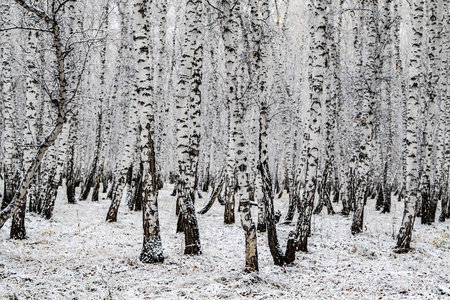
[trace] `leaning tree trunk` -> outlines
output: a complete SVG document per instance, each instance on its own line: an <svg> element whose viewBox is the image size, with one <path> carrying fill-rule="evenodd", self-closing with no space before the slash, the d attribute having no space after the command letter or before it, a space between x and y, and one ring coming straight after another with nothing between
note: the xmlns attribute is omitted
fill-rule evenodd
<svg viewBox="0 0 450 300"><path fill-rule="evenodd" d="M37 171L48 148L52 146L60 133L66 118L66 105L68 100L66 76L65 71L65 50L63 46L59 24L55 15L51 16L40 10L30 6L22 0L14 0L23 8L36 16L47 24L53 38L53 47L56 58L57 70L56 72L58 80L58 90L53 102L56 107L57 113L57 117L55 121L53 130L48 134L38 147L34 158L21 179L18 185L19 186L11 202L7 207L0 212L0 228L2 228L6 221L19 209L23 206L26 201L26 193L31 184L31 180ZM72 94L74 98L76 92L75 88Z"/></svg>
<svg viewBox="0 0 450 300"><path fill-rule="evenodd" d="M88 198L90 191L93 186L99 158L101 146L101 142L102 120L102 112L99 112L97 116L98 121L96 135L96 139L94 155L90 170L84 182L83 189L80 195L79 201L83 201Z"/></svg>
<svg viewBox="0 0 450 300"><path fill-rule="evenodd" d="M418 149L417 126L419 107L419 101L421 93L420 84L420 79L422 75L421 52L421 48L423 36L423 18L424 0L412 0L412 23L413 35L411 41L411 51L409 59L409 96L406 104L407 114L406 150L406 170L405 205L402 222L397 239L396 251L401 253L410 251L410 245L415 218L415 208L417 199L418 177Z"/></svg>

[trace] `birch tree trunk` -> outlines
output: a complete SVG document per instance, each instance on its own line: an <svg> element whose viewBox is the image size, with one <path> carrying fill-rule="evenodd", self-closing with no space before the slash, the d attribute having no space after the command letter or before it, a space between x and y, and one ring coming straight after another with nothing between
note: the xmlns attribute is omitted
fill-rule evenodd
<svg viewBox="0 0 450 300"><path fill-rule="evenodd" d="M108 154L110 142L110 134L112 114L112 109L110 105L110 98L107 92L106 79L108 72L107 55L108 49L107 45L108 41L109 19L109 3L107 2L103 9L105 18L103 26L106 33L103 37L102 46L100 53L100 69L101 67L100 76L100 95L99 112L101 115L99 122L100 131L98 139L101 143L96 145L96 151L95 155L98 159L96 169L96 175L93 179L93 191L91 200L95 202L99 200L99 192L101 180L104 176L105 168L109 168L108 161L109 156ZM105 180L105 185L107 184L107 180Z"/></svg>
<svg viewBox="0 0 450 300"><path fill-rule="evenodd" d="M304 146L307 154L305 170L305 188L303 194L301 205L301 213L298 220L296 229L297 239L297 249L307 253L307 242L310 229L311 219L317 184L318 161L320 133L321 113L322 108L321 103L323 98L325 69L326 63L326 28L327 20L326 16L327 10L327 0L317 0L312 3L312 9L315 19L310 28L311 41L310 52L310 64L311 72L309 76L310 92L310 106L308 110L309 121L304 136Z"/></svg>
<svg viewBox="0 0 450 300"><path fill-rule="evenodd" d="M419 109L419 100L421 93L420 83L422 75L421 52L423 37L424 0L413 0L411 4L412 12L412 27L413 35L411 39L411 50L409 60L409 74L408 99L406 105L407 111L406 154L406 171L405 204L402 222L397 239L396 251L401 253L410 251L410 245L415 218L415 208L417 200L418 176L418 148L417 125L417 121Z"/></svg>
<svg viewBox="0 0 450 300"><path fill-rule="evenodd" d="M4 187L1 208L2 209L6 208L13 198L19 176L19 170L17 162L17 156L18 150L15 144L14 121L13 117L15 116L14 108L14 85L12 71L12 55L14 50L12 45L13 39L11 31L5 31L3 35L2 46L2 53L3 57L2 64L2 87L3 109L2 113L4 117L4 130L2 133L4 142L2 151L3 155L3 168L2 172L4 177ZM10 17L10 8L8 4L2 4L0 7L2 16L6 16L7 21Z"/></svg>
<svg viewBox="0 0 450 300"><path fill-rule="evenodd" d="M423 134L423 145L424 151L423 170L419 187L421 199L421 223L430 225L435 219L435 215L437 203L437 194L434 187L431 182L433 176L432 171L436 169L432 166L433 162L433 148L436 143L437 124L436 119L439 114L440 102L440 97L438 97L439 79L439 71L441 47L441 41L440 36L442 29L439 23L441 20L438 16L438 5L437 0L430 0L428 3L428 17L429 23L427 27L429 28L427 43L428 45L428 63L427 86L426 90L427 98L426 124Z"/></svg>
<svg viewBox="0 0 450 300"><path fill-rule="evenodd" d="M356 188L355 197L355 209L351 229L352 234L357 234L363 231L364 209L365 203L368 197L370 182L369 178L371 170L370 161L374 156L372 153L373 145L373 119L375 98L379 96L376 91L378 82L377 80L379 68L377 64L376 47L376 28L375 20L376 4L372 3L368 3L367 8L369 11L369 16L366 22L364 17L360 18L367 29L367 49L364 47L360 50L367 50L367 56L366 60L361 56L361 61L364 68L359 74L361 77L361 87L363 93L358 104L358 111L355 118L356 126L355 130L359 136L360 139L356 155L356 166L354 182ZM357 29L357 34L354 38L361 39L361 31Z"/></svg>
<svg viewBox="0 0 450 300"><path fill-rule="evenodd" d="M227 179L225 205L224 220L225 224L233 224L235 221L235 198L237 186L236 171L236 167L237 143L235 135L237 130L236 123L236 117L237 105L236 101L238 84L237 79L237 37L239 33L239 18L238 14L239 8L239 3L236 7L228 0L221 1L223 14L222 23L222 37L224 42L225 52L225 70L226 74L225 83L225 89L228 106L228 134L229 132L228 143L227 172Z"/></svg>
<svg viewBox="0 0 450 300"><path fill-rule="evenodd" d="M252 0L250 6L252 17L253 42L254 42L252 55L254 68L253 80L256 82L256 92L255 96L258 100L260 109L259 116L259 138L257 174L256 185L261 185L256 187L256 190L260 190L262 195L260 195L264 209L262 213L264 227L267 227L268 241L271 254L275 265L283 266L286 261L286 258L279 244L277 233L275 215L273 202L272 181L269 170L268 141L268 88L267 47L268 41L266 40L268 35L264 27L269 20L269 4L267 0L258 1ZM260 232L260 217L258 214L258 229ZM257 264L257 252L254 256Z"/></svg>
<svg viewBox="0 0 450 300"><path fill-rule="evenodd" d="M133 16L134 56L136 63L136 92L138 100L139 122L141 128L140 141L140 153L143 166L143 182L142 186L143 208L142 214L143 218L143 246L140 257L140 260L145 263L153 263L162 262L164 259L160 233L158 209L157 201L158 191L156 185L156 167L154 139L154 103L152 100L152 84L149 71L150 59L150 48L148 44L150 40L150 29L148 25L149 17L149 8L152 1L142 0L134 0L132 3ZM120 202L120 195L116 195L119 200Z"/></svg>
<svg viewBox="0 0 450 300"><path fill-rule="evenodd" d="M28 75L25 81L26 91L26 114L24 138L25 142L23 153L23 167L22 174L24 174L26 169L30 166L34 155L37 142L37 111L39 108L39 86L37 80L37 66L36 68L38 53L37 49L40 35L40 32L28 32L27 37L26 62ZM10 236L13 239L26 239L25 216L26 200L18 211L13 215Z"/></svg>
<svg viewBox="0 0 450 300"><path fill-rule="evenodd" d="M195 193L197 182L197 175L200 137L199 124L201 96L200 88L202 81L202 73L203 45L201 36L202 4L200 0L186 2L186 12L184 18L184 27L183 54L181 62L177 87L177 147L179 170L179 175L177 199L180 206L180 213L182 217L183 226L185 237L185 254L201 254L201 248L199 232L196 214L194 205Z"/></svg>
<svg viewBox="0 0 450 300"><path fill-rule="evenodd" d="M442 1L442 15L441 19L442 29L442 60L440 70L440 79L441 87L440 94L442 98L441 105L441 118L440 127L442 128L439 132L440 149L438 158L439 172L437 176L440 185L441 203L441 213L439 217L439 222L444 222L446 218L450 218L449 199L448 193L449 189L450 157L450 92L449 88L450 72L450 20L449 16L450 10L450 4L446 1Z"/></svg>

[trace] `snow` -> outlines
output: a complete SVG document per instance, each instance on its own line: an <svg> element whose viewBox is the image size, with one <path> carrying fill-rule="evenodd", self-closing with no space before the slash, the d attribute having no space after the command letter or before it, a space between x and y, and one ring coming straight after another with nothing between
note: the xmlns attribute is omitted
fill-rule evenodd
<svg viewBox="0 0 450 300"><path fill-rule="evenodd" d="M395 244L393 237L398 231L404 204L393 200L392 214L382 215L374 210L374 200L369 200L365 213L365 232L355 237L350 234L351 218L338 215L326 215L326 209L319 215L313 217L312 236L309 240L309 253L299 253L293 266L279 267L273 265L264 234L258 234L259 272L255 274L244 273L244 234L237 214L237 225L223 225L223 207L216 203L207 214L198 216L203 253L199 256L183 256L184 239L182 234L176 234L175 198L170 196L172 186L167 186L159 196L161 233L165 259L163 264L143 264L139 260L142 244L141 213L129 211L122 202L117 223L108 223L104 221L111 201L81 202L70 206L62 196L58 196L53 220L49 221L29 213L26 220L28 239L23 241L9 240L9 222L0 231L0 298L37 299L237 299L245 298L266 299L440 299L450 297L450 246L449 223L435 223L430 226L420 224L420 219L416 220L412 244L414 248L409 254L396 254L391 250ZM289 231L295 225L278 225L279 235L284 246ZM288 200L285 196L275 202L275 208L286 213ZM198 200L197 208L207 201L205 197ZM64 195L61 188L58 194Z"/></svg>

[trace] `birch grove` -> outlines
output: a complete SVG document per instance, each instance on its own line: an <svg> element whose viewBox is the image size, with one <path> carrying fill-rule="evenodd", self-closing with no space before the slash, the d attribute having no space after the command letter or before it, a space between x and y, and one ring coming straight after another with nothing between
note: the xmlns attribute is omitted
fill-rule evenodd
<svg viewBox="0 0 450 300"><path fill-rule="evenodd" d="M242 233L243 268L254 273L260 269L259 248L266 240L275 266L292 265L299 251L308 252L308 240L315 235L315 222L325 216L347 221L352 224L342 230L356 236L366 234L368 210L392 216L396 200L404 207L402 220L393 220L395 253L408 253L414 246L414 225L432 226L436 222L448 222L450 215L449 195L450 123L449 61L450 49L450 8L447 0L382 0L376 1L342 0L275 1L193 0L185 1L119 0L83 1L3 0L0 7L1 195L0 230L11 220L11 239L27 238L25 214L31 213L53 221L58 199L62 198L75 209L81 200L92 205L109 201L105 220L109 226L119 226L124 210L141 211L143 239L140 260L145 263L162 263L164 259L159 207L169 205L164 191L171 189L174 203L171 207L178 220L170 229L184 235L184 255L208 255L201 239L203 230L219 225L208 222L212 207L220 207L220 221L227 229L237 227Z"/></svg>

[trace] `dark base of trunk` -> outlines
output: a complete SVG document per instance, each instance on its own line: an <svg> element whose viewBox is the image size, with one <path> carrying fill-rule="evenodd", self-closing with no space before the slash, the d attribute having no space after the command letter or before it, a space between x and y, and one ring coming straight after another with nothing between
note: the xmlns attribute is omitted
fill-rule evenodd
<svg viewBox="0 0 450 300"><path fill-rule="evenodd" d="M12 239L21 240L26 238L25 219L25 211L26 203L23 204L14 214L12 218L12 223L10 233L10 238Z"/></svg>
<svg viewBox="0 0 450 300"><path fill-rule="evenodd" d="M431 212L432 214L431 205L431 201L430 196L428 192L422 192L421 194L422 198L421 215L421 224L430 225L431 225L432 221L430 220L432 219Z"/></svg>
<svg viewBox="0 0 450 300"><path fill-rule="evenodd" d="M339 190L337 189L335 189L334 195L333 197L333 201L331 202L336 203L340 202L339 201L340 196L339 195Z"/></svg>
<svg viewBox="0 0 450 300"><path fill-rule="evenodd" d="M348 209L344 209L339 213L343 216L349 216L350 214L350 210Z"/></svg>
<svg viewBox="0 0 450 300"><path fill-rule="evenodd" d="M289 264L295 261L296 244L295 241L295 232L293 231L291 231L288 238L286 251L285 258L285 263L288 264Z"/></svg>
<svg viewBox="0 0 450 300"><path fill-rule="evenodd" d="M447 194L441 193L441 213L439 217L439 222L444 222L447 217L448 219L448 199L446 195Z"/></svg>
<svg viewBox="0 0 450 300"><path fill-rule="evenodd" d="M297 202L295 196L290 196L289 199L289 204L288 211L285 218L283 222L284 223L288 224L293 221L294 216L297 205Z"/></svg>
<svg viewBox="0 0 450 300"><path fill-rule="evenodd" d="M313 212L314 215L316 215L320 214L322 210L324 205L322 200L319 200L319 201L316 207Z"/></svg>
<svg viewBox="0 0 450 300"><path fill-rule="evenodd" d="M384 201L384 192L382 186L380 185L378 189L378 191L376 197L376 210L379 211L383 207Z"/></svg>
<svg viewBox="0 0 450 300"><path fill-rule="evenodd" d="M44 202L42 209L40 213L44 218L48 220L52 218L55 203L57 195L58 183L54 181L56 174L54 173L50 176L49 180L48 187L45 197Z"/></svg>
<svg viewBox="0 0 450 300"><path fill-rule="evenodd" d="M383 205L381 211L381 213L390 213L392 199L391 201L391 188L385 188L384 193L384 200Z"/></svg>
<svg viewBox="0 0 450 300"><path fill-rule="evenodd" d="M297 251L308 252L307 246L308 240L308 234L301 234L300 238L297 242Z"/></svg>
<svg viewBox="0 0 450 300"><path fill-rule="evenodd" d="M111 223L116 222L117 222L117 210L116 212L113 208L113 210L111 210L111 207L107 214L106 221Z"/></svg>
<svg viewBox="0 0 450 300"><path fill-rule="evenodd" d="M111 223L112 222L117 222L117 216L120 203L120 201L115 201L118 199L113 199L111 203L110 207L107 214L106 221ZM116 195L119 197L120 197L120 195Z"/></svg>
<svg viewBox="0 0 450 300"><path fill-rule="evenodd" d="M252 223L249 229L244 229L245 235L245 267L244 271L249 272L254 272L259 270L258 261L257 240L256 242L257 236L256 231L256 227L254 223Z"/></svg>
<svg viewBox="0 0 450 300"><path fill-rule="evenodd" d="M184 231L184 221L181 213L178 214L177 225L176 232L179 233L185 232Z"/></svg>
<svg viewBox="0 0 450 300"><path fill-rule="evenodd" d="M96 183L94 187L93 192L91 199L92 202L98 202L99 200L99 183Z"/></svg>
<svg viewBox="0 0 450 300"><path fill-rule="evenodd" d="M92 179L91 181L85 184L83 188L81 195L80 193L80 197L79 199L80 201L84 201L87 200L87 199L89 195L92 183Z"/></svg>
<svg viewBox="0 0 450 300"><path fill-rule="evenodd" d="M113 195L114 191L114 190L116 187L116 181L114 178L111 182L111 186L107 192L106 198L112 200Z"/></svg>
<svg viewBox="0 0 450 300"><path fill-rule="evenodd" d="M201 247L198 245L189 245L185 247L184 254L191 255L198 255L202 254Z"/></svg>
<svg viewBox="0 0 450 300"><path fill-rule="evenodd" d="M361 233L363 230L364 209L365 208L361 208L362 210L360 214L358 215L356 211L354 217L351 227L351 233L354 235Z"/></svg>
<svg viewBox="0 0 450 300"><path fill-rule="evenodd" d="M66 191L67 199L69 204L74 204L76 203L75 192L75 185L73 180L69 179L68 179L66 183Z"/></svg>
<svg viewBox="0 0 450 300"><path fill-rule="evenodd" d="M108 187L108 181L107 176L104 176L102 180L102 193L107 193Z"/></svg>
<svg viewBox="0 0 450 300"><path fill-rule="evenodd" d="M227 224L234 224L235 222L235 216L234 207L234 203L226 202L225 204L224 219L224 223Z"/></svg>
<svg viewBox="0 0 450 300"><path fill-rule="evenodd" d="M198 229L197 225L197 221L193 222L184 218L185 247L184 254L193 255L198 255L202 254ZM195 211L193 211L188 214L189 215L193 214L195 217Z"/></svg>
<svg viewBox="0 0 450 300"><path fill-rule="evenodd" d="M141 211L142 209L142 194L143 188L142 179L137 179L137 182L135 187L135 191L133 199L134 205L134 210L137 211ZM141 172L140 174L142 174Z"/></svg>
<svg viewBox="0 0 450 300"><path fill-rule="evenodd" d="M413 225L413 221L411 217L410 219L406 224L404 227L400 228L400 230L397 239L397 244L395 249L394 252L399 253L406 253L410 251L411 249L410 244L412 236Z"/></svg>

